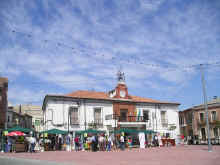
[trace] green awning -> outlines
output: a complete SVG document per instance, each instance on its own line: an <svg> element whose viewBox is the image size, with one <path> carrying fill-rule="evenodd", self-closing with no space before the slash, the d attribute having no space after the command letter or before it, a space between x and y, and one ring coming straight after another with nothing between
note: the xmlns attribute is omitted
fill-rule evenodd
<svg viewBox="0 0 220 165"><path fill-rule="evenodd" d="M148 134L157 133L155 131L151 130L142 130L132 129L122 128L120 129L112 132L114 133L115 132L117 134L124 132L125 133L138 133L142 132L146 134Z"/></svg>
<svg viewBox="0 0 220 165"><path fill-rule="evenodd" d="M26 128L21 128L23 127L15 126L17 127L10 128L5 131L9 131L7 132L19 131L24 133L28 133L32 131L34 132L34 130Z"/></svg>
<svg viewBox="0 0 220 165"><path fill-rule="evenodd" d="M97 134L98 133L105 133L105 131L98 130L92 129L86 129L88 130L76 131L76 134L80 134L89 133Z"/></svg>
<svg viewBox="0 0 220 165"><path fill-rule="evenodd" d="M57 129L51 129L49 130L43 131L40 133L54 134L66 134L69 132Z"/></svg>

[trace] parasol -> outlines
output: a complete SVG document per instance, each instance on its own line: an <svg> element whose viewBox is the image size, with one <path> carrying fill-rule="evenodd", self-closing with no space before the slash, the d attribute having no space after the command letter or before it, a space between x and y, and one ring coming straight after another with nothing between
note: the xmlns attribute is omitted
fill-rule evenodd
<svg viewBox="0 0 220 165"><path fill-rule="evenodd" d="M8 132L7 136L23 136L26 135L22 132L18 131L14 131L9 133Z"/></svg>

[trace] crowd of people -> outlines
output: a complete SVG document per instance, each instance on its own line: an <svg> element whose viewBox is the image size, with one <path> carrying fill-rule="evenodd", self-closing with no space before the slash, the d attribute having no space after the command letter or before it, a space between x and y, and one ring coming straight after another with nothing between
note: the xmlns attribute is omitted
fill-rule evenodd
<svg viewBox="0 0 220 165"><path fill-rule="evenodd" d="M124 150L127 148L131 149L135 146L135 147L139 146L140 148L151 147L160 147L164 145L162 141L162 138L159 133L152 136L148 139L146 135L144 135L144 147L142 144L141 139L139 136L135 141L134 136L130 136L126 135L126 137L124 133L113 135L115 134L107 135L103 133L99 133L101 134L80 134L73 136L75 137L68 135L49 135L48 137L44 138L41 137L37 138L33 136L21 137L11 138L13 137L7 137L5 143L5 152L13 152L14 148L15 140L19 140L23 143L25 147L25 151L28 152L33 153L33 152L46 150L46 151L50 150L51 151L60 150L73 151L71 150L79 151L83 151L85 150L94 152L99 151L104 151L119 150L117 149ZM167 146L171 145L168 143L166 143L166 147ZM138 135L135 136L138 137Z"/></svg>
<svg viewBox="0 0 220 165"><path fill-rule="evenodd" d="M37 143L38 144L35 137L33 136L29 136L23 137L25 136L13 137L8 137L6 136L4 140L5 141L3 146L4 148L3 147L4 152L16 152L16 144L23 144L24 148L23 151L32 153L35 152L36 148Z"/></svg>

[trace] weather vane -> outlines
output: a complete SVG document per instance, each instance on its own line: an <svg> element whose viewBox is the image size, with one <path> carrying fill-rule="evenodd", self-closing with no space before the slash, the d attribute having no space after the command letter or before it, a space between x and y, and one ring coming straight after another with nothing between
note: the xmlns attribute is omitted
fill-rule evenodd
<svg viewBox="0 0 220 165"><path fill-rule="evenodd" d="M119 70L117 74L117 78L118 82L124 83L125 81L125 75L122 71L122 67L121 64Z"/></svg>

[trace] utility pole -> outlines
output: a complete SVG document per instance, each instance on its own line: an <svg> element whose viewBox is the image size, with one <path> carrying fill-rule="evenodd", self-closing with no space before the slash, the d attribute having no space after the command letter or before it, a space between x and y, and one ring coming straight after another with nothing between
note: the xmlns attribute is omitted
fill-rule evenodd
<svg viewBox="0 0 220 165"><path fill-rule="evenodd" d="M204 99L204 103L206 115L206 123L208 138L208 151L211 152L212 150L210 139L210 129L209 124L208 113L207 98L205 84L205 82L203 68L203 64L200 64L201 77L202 81L203 93Z"/></svg>
<svg viewBox="0 0 220 165"><path fill-rule="evenodd" d="M68 134L69 136L69 131L70 119L70 109L68 109Z"/></svg>

